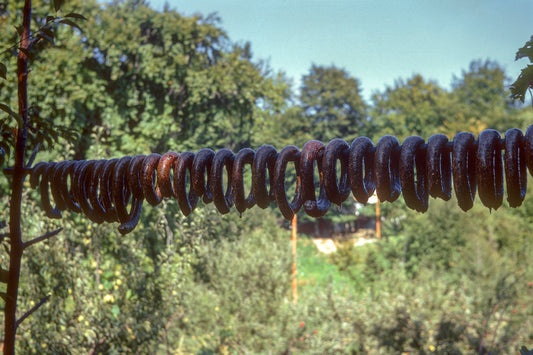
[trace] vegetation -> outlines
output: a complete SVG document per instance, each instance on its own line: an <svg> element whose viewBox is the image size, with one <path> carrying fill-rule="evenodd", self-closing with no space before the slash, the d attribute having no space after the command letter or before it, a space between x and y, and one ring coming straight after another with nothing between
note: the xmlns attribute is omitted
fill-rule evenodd
<svg viewBox="0 0 533 355"><path fill-rule="evenodd" d="M401 200L383 205L384 237L380 242L357 247L347 243L329 257L319 255L308 238L299 240L299 303L291 303L289 231L284 226L276 209L255 208L240 216L235 211L221 217L212 206L201 206L185 219L174 200L166 201L158 209L148 206L138 227L126 237L119 236L114 225L95 225L81 215L65 213L63 220L45 219L36 193L25 183L20 189L23 240L62 227L63 231L26 250L22 262L17 317L32 309L32 313L18 328L16 346L20 353L94 354L143 353L179 354L244 353L355 353L483 354L514 353L523 346L533 347L533 269L528 252L532 247L533 203L531 187L523 206L515 210L504 206L493 213L478 204L468 213L461 212L454 201L432 200L426 215L408 210ZM375 140L387 133L402 138L415 134L427 138L436 132L452 136L461 130L524 128L533 121L533 111L510 102L505 71L495 62L474 60L448 91L418 75L398 81L366 103L360 95L361 82L339 67L314 65L304 77L299 93L291 93L289 80L253 57L250 44L237 45L228 38L215 15L186 17L173 10L153 11L142 0L116 1L104 5L92 0L74 0L59 7L59 2L35 1L31 26L41 35L31 51L17 49L22 4L9 0L0 9L0 33L0 48L7 48L0 58L0 100L2 104L0 152L5 166L22 165L24 159L14 157L14 141L21 122L8 108L17 106L17 63L12 51L29 56L31 70L28 77L27 155L39 144L38 160L95 159L154 152L244 147L301 145L308 139L354 138L365 135ZM0 176L0 219L8 221L13 177ZM2 276L9 269L12 233L2 236L1 262ZM353 217L341 211L353 211L353 202L345 202L342 210L333 208L328 217L346 220ZM83 14L87 21L68 23L79 19L70 13Z"/></svg>

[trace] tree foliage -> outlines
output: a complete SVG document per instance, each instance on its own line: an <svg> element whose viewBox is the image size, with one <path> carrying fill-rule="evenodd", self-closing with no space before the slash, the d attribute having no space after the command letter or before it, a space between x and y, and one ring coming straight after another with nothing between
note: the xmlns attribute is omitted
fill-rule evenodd
<svg viewBox="0 0 533 355"><path fill-rule="evenodd" d="M533 87L533 65L529 64L521 71L519 76L511 86L512 98L524 102L525 98L525 92ZM525 44L524 46L519 49L516 54L515 61L523 58L528 58L530 63L533 63L533 35Z"/></svg>
<svg viewBox="0 0 533 355"><path fill-rule="evenodd" d="M510 353L532 340L531 298L533 273L528 257L533 206L529 198L517 211L503 207L491 214L478 205L466 215L458 210L454 202L431 201L427 215L409 211L401 201L383 206L385 240L362 247L344 246L329 258L319 256L308 239L298 245L299 304L290 303L290 278L289 233L272 210L254 209L241 216L234 212L221 217L212 206L200 206L186 219L174 201L166 201L157 209L148 206L137 229L125 238L119 236L113 225L95 225L82 216L66 213L62 221L44 220L36 192L25 188L23 216L25 235L39 235L61 225L65 231L30 250L23 268L19 314L37 305L41 299L49 299L21 325L17 346L22 353L291 353ZM31 148L39 141L51 150L39 152L39 159L97 159L144 153L226 147L235 150L269 143L279 148L291 144L301 147L306 140L352 139L365 135L375 140L388 133L403 138L417 134L426 139L434 133L478 132L489 127L503 131L531 123L532 113L514 106L507 96L505 71L495 62L474 60L447 91L419 75L397 80L395 85L375 94L371 105L362 100L360 80L336 66L313 65L303 79L299 93L293 92L288 78L282 73L274 73L261 61L253 58L251 45L231 42L216 15L184 16L174 10L154 11L143 0L101 2L73 0L54 12L61 1L34 1L33 28L40 28L41 40L32 52L29 88ZM8 50L0 60L0 101L3 105L0 120L0 160L12 163L13 129L19 123L10 108L16 107L15 61ZM16 39L21 7L18 1L8 0L0 9L0 48L9 48ZM83 26L51 26L52 21L77 20L70 12L86 17ZM329 214L353 222L353 209L333 209ZM0 219L7 219L8 201L2 193ZM10 181L1 176L0 189L7 192ZM0 266L6 270L7 259L3 249ZM77 131L80 139L60 140ZM518 52L527 56L528 46Z"/></svg>

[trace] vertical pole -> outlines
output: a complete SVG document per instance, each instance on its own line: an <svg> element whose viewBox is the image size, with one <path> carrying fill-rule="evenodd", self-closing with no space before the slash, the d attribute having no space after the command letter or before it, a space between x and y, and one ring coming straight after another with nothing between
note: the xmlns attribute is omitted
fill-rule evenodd
<svg viewBox="0 0 533 355"><path fill-rule="evenodd" d="M297 240L297 216L295 213L294 216L292 220L292 234L291 238L292 250L292 257L293 261L292 268L292 289L293 303L296 304L297 302L297 275L296 262Z"/></svg>
<svg viewBox="0 0 533 355"><path fill-rule="evenodd" d="M380 209L380 204L379 199L377 199L376 204L376 235L378 240L381 239L381 228Z"/></svg>

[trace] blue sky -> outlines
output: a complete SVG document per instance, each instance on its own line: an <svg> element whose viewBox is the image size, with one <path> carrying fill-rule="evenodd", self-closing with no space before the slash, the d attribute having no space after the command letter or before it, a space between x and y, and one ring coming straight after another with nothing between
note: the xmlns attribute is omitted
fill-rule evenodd
<svg viewBox="0 0 533 355"><path fill-rule="evenodd" d="M250 42L254 58L267 60L274 71L283 71L294 80L295 88L299 87L301 76L306 74L313 63L319 65L335 65L348 71L350 75L359 79L363 90L362 94L368 100L373 92L384 90L386 86L392 86L397 79L406 79L416 74L435 81L444 88L449 88L454 74L460 77L462 70L467 70L471 61L477 59L489 59L497 61L506 71L507 75L514 79L527 63L525 59L514 62L516 50L524 44L533 33L532 19L533 13L533 0L386 0L225 0L167 0L170 7L184 15L219 13L221 25L233 42ZM165 0L149 0L153 8L161 10Z"/></svg>

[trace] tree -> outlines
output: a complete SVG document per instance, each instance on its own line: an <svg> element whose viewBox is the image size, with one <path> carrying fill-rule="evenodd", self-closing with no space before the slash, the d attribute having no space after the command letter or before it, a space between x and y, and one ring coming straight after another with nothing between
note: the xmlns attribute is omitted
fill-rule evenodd
<svg viewBox="0 0 533 355"><path fill-rule="evenodd" d="M444 126L452 135L461 130L468 130L477 133L487 128L497 129L503 132L512 127L521 127L522 123L517 114L518 112L509 95L506 85L507 78L504 71L496 62L476 60L471 62L468 71L463 71L461 77L454 77L452 88L450 93L451 103L450 111L451 117L446 119Z"/></svg>
<svg viewBox="0 0 533 355"><path fill-rule="evenodd" d="M367 116L367 106L360 94L360 86L358 80L350 76L344 69L340 69L334 66L327 67L312 65L309 74L303 76L299 98L302 115L303 124L301 128L313 138L327 143L330 139L341 138L350 141L365 132L369 131L370 122Z"/></svg>
<svg viewBox="0 0 533 355"><path fill-rule="evenodd" d="M64 150L40 153L40 159L98 158L173 149L180 151L208 146L215 148L221 145L237 149L254 138L254 120L270 110L275 111L286 86L281 77L271 78L261 63L252 63L249 45L234 46L216 24L216 18L198 16L188 19L172 11L157 13L140 1L113 2L104 8L96 2L73 1L69 6L90 16L83 33L76 25L73 30L51 27L33 33L43 36L31 53L23 42L18 55L32 58L30 76L22 69L20 77L29 82L0 81L0 100L11 117L2 120L2 148L16 141L25 142L27 134L30 150L37 141L45 142L48 149L58 138L57 128L67 123L83 134L77 145L67 142ZM60 224L69 230L66 236L56 236L59 229L23 243L19 221L23 218L25 234L34 235L58 224L40 219L41 213L30 192L23 191L25 168L31 167L25 145L17 142L13 183L10 187L2 176L2 189L13 191L9 235L2 234L2 242L11 244L2 260L11 262L10 271L1 270L2 282L9 275L17 276L16 282L8 280L5 350L7 354L14 350L15 331L19 321L39 309L39 317L28 323L19 343L26 351L65 352L74 344L88 352L100 351L145 352L151 348L175 307L161 307L163 299L170 300L188 266L194 243L204 235L208 238L231 232L223 229L236 223L223 223L198 209L198 221L179 222L178 207L174 202L166 212L148 211L138 233L123 241L109 228L97 228L81 216L67 216ZM0 27L5 34L26 13L23 38L28 38L30 19L34 29L47 25L48 4L38 3L32 17L29 10L21 11L19 2L9 1L1 16ZM22 251L34 243L56 237L36 252L30 254L30 262L24 263L32 272L20 285L21 299L16 299ZM8 107L16 107L16 89L22 85L28 93L27 100L19 104L20 114L12 114ZM15 72L18 65L12 60L0 68L2 76ZM2 217L8 209L8 202L2 193ZM45 39L57 45L52 51L42 45ZM124 275L120 266L135 259ZM20 209L22 200L28 202L22 215ZM191 223L194 232L188 233L187 223ZM17 303L23 313L16 315ZM59 251L65 258L54 256Z"/></svg>
<svg viewBox="0 0 533 355"><path fill-rule="evenodd" d="M378 93L373 96L374 106L371 116L379 128L380 135L389 134L397 136L402 139L412 135L418 135L426 139L432 134L437 133L444 122L446 118L446 93L435 83L430 81L426 82L421 75L415 75L406 81L402 80L398 80L393 87L387 87L383 93Z"/></svg>
<svg viewBox="0 0 533 355"><path fill-rule="evenodd" d="M61 124L69 125L81 134L82 138L76 145L74 158L79 159L95 155L95 144L106 140L106 155L131 154L170 150L190 150L200 146L239 148L250 145L254 134L254 123L262 114L262 108L275 111L285 84L261 62L253 63L249 44L237 45L231 42L224 31L218 26L219 20L216 15L185 17L174 11L155 12L142 1L120 1L107 4L104 9L95 1L76 1L68 3L73 11L86 14L88 20L83 32L76 29L59 29L54 32L58 46L52 51L45 48L36 55L35 73L39 73L39 80L30 81L29 95L34 103L32 112ZM45 10L37 7L34 18L36 26L45 21ZM0 24L0 31L9 33L17 17ZM14 85L0 92L2 102L9 101ZM91 135L98 136L98 142L91 139Z"/></svg>

